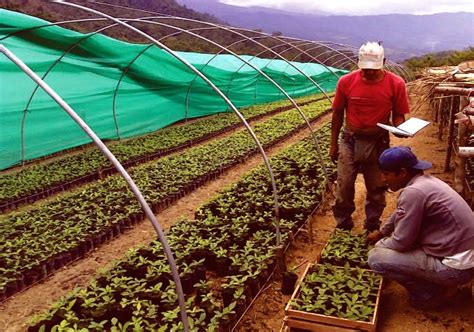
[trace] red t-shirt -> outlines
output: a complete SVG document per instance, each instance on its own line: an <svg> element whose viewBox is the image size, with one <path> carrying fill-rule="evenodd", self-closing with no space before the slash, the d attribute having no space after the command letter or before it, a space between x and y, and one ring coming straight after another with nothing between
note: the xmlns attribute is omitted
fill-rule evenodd
<svg viewBox="0 0 474 332"><path fill-rule="evenodd" d="M357 70L340 78L337 85L335 97L332 104L333 109L346 109L346 121L352 129L363 129L376 127L377 122L384 123L389 123L391 111L402 115L409 112L408 98L405 84L402 78L390 72L386 72L382 80L374 83L367 82L362 79L361 71Z"/></svg>

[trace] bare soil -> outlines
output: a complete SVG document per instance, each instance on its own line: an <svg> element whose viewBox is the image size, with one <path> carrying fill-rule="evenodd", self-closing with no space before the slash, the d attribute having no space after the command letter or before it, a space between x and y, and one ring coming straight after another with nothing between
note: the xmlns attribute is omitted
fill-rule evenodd
<svg viewBox="0 0 474 332"><path fill-rule="evenodd" d="M0 331L24 331L33 315L44 311L60 298L76 287L85 287L98 271L109 266L123 255L129 248L148 243L156 237L150 222L143 222L124 234L91 253L85 258L65 267L46 280L14 296L0 305ZM409 307L406 291L393 281L383 291L378 331L398 332L405 331L474 331L474 303L467 297L459 297L438 311L428 312L418 311ZM287 265L291 267L299 266L297 270L301 276L307 263L315 261L335 226L331 210L332 197L328 196L321 208L311 219L312 233L305 229L297 235L287 254ZM226 186L236 181L245 173L263 162L260 156L256 156L227 172L214 181L200 188L177 202L156 216L164 229L168 229L181 216L192 218L195 210ZM264 289L236 328L235 331L280 331L284 316L284 308L290 297L280 293L281 281L275 277ZM447 182L452 184L452 172L443 173L446 143L437 139L437 126L431 125L413 138L403 139L393 138L392 145L410 145L419 157L433 162L434 166L430 173L439 177ZM356 201L357 209L353 216L356 224L355 231L363 229L361 223L364 218L363 206L365 199L363 179L359 177L356 184ZM309 131L303 131L288 140L271 149L270 156L307 135ZM387 205L383 218L388 217L395 207L397 194L387 194ZM416 116L431 120L431 115L424 113ZM328 115L318 123L322 124L330 120Z"/></svg>

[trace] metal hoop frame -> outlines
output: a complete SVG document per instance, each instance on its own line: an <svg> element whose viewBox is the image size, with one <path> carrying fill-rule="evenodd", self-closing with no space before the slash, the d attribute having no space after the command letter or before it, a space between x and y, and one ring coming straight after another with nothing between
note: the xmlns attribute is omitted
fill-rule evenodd
<svg viewBox="0 0 474 332"><path fill-rule="evenodd" d="M61 0L52 0L54 2L97 14L103 18L93 19L72 20L48 24L41 27L61 24L101 20L115 22L115 23L99 29L71 45L48 69L41 78L29 69L26 65L4 46L0 43L0 52L3 53L37 83L23 111L21 131L22 140L21 155L24 162L24 129L27 111L39 87L43 88L82 128L119 171L129 185L150 220L162 244L172 271L172 275L177 287L181 318L185 331L189 331L189 327L182 288L174 258L163 231L157 220L138 188L123 167L105 145L72 108L43 81L55 66L71 51L86 39L109 28L120 25L139 34L152 42L136 55L132 61L126 67L117 83L113 99L113 114L117 135L120 140L120 133L116 115L116 99L120 84L132 64L152 46L156 46L164 50L186 66L196 75L189 87L186 96L186 109L188 109L189 93L195 80L199 77L205 81L225 102L237 115L257 145L271 178L275 208L275 223L278 246L280 241L278 196L272 168L261 144L249 124L227 96L202 73L186 60L164 45L161 41L171 36L184 33L205 41L222 49L207 62L202 70L219 54L224 51L228 52L243 62L237 72L246 65L251 67L276 87L291 103L303 118L311 132L317 151L329 185L328 175L322 157L318 142L313 129L307 118L293 99L282 87L259 68L251 64L251 60L267 51L274 55L265 67L277 58L287 62L287 68L291 66L305 77L325 95L327 99L331 100L324 90L309 76L299 68L290 62L304 54L325 67L332 73L338 75L325 64L335 56L342 56L332 66L344 59L344 67L349 63L355 64L354 57L356 53L352 46L328 42L317 42L296 38L283 37L281 38L252 30L226 27L221 25L166 15L134 19L126 18L116 18L94 9ZM221 45L205 37L198 35L193 31L218 29L227 31L242 37L242 39L226 46ZM137 22L149 24L154 24L173 29L178 31L163 37L158 40L127 22ZM264 50L252 57L250 61L245 60L228 48L245 41L250 41ZM184 29L171 25L154 21L149 19L169 19L207 24L205 28ZM331 52L335 54L321 61L307 52L322 47L328 48L318 56ZM387 67L408 79L409 75L402 66L388 61ZM256 40L267 38L281 43L270 47L265 45ZM289 61L281 54L295 49L300 52ZM330 45L343 46L345 50L352 50L354 56L350 57ZM2 40L27 30L38 29L39 27L33 27L5 36ZM249 37L239 31L254 33L260 36ZM277 53L275 49L285 45L289 47ZM313 44L318 45L306 50L300 47ZM232 78L228 86L228 92L232 82ZM115 5L105 4L116 7L124 7ZM91 1L98 4L102 3Z"/></svg>

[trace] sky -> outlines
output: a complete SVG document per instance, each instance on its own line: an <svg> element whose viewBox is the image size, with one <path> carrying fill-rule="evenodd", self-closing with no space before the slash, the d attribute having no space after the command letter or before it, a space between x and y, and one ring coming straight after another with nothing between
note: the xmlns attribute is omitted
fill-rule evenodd
<svg viewBox="0 0 474 332"><path fill-rule="evenodd" d="M316 11L323 11L335 15L369 15L392 14L405 14L424 15L445 12L474 12L474 0L321 0L317 1L311 0L219 0L220 2L240 6L259 6L289 11L302 12L310 14Z"/></svg>

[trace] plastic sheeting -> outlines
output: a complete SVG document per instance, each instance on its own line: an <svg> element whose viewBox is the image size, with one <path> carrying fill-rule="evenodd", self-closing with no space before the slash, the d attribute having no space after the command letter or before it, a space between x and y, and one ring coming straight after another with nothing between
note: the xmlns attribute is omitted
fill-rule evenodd
<svg viewBox="0 0 474 332"><path fill-rule="evenodd" d="M47 21L6 10L0 10L0 42L4 45L40 76L47 74L44 79L89 125L101 139L112 140L145 134L159 129L186 118L193 118L228 111L228 106L214 90L175 57L153 45L127 43L99 34L83 34L56 26L51 26L28 30L24 29L46 25ZM73 120L41 89L35 92L36 84L4 56L0 56L0 170L19 163L85 144L91 141ZM263 77L253 68L232 55L223 55L177 52L210 79L238 108L283 99L283 95L274 85ZM319 92L316 86L289 64L281 60L273 60L242 56L273 79L292 97L296 97ZM326 91L334 90L338 77L319 64L292 62L320 85ZM346 72L332 68L333 72L341 75Z"/></svg>

